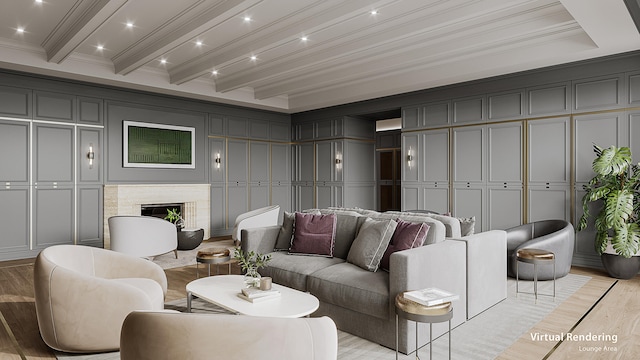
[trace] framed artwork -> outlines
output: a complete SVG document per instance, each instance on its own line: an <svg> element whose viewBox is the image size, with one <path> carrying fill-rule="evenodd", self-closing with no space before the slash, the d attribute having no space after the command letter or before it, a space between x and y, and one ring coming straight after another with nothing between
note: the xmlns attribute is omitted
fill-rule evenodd
<svg viewBox="0 0 640 360"><path fill-rule="evenodd" d="M195 128L190 127L140 122L124 120L123 125L123 167L146 168L195 169Z"/></svg>

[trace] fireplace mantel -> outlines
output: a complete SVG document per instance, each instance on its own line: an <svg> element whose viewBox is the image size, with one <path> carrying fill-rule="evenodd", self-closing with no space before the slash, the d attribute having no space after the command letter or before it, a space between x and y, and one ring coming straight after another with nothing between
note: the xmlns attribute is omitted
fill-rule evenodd
<svg viewBox="0 0 640 360"><path fill-rule="evenodd" d="M104 187L104 247L110 249L110 239L108 225L108 218L117 215L141 215L141 205L146 204L177 203L184 203L183 217L187 228L204 228L204 239L210 238L210 184L109 184Z"/></svg>

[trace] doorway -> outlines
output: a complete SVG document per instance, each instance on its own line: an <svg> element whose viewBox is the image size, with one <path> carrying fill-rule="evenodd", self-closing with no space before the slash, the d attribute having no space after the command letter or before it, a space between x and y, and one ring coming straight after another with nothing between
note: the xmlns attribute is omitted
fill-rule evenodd
<svg viewBox="0 0 640 360"><path fill-rule="evenodd" d="M401 211L401 149L384 149L377 152L378 156L378 196L379 202L378 207L378 211Z"/></svg>

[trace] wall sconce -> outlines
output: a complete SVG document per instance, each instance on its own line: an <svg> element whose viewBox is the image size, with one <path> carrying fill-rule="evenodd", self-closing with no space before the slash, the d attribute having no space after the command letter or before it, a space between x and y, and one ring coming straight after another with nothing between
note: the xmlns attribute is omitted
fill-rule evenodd
<svg viewBox="0 0 640 360"><path fill-rule="evenodd" d="M216 164L216 169L220 169L221 165L221 157L220 153L217 153L216 156L215 160L214 160Z"/></svg>
<svg viewBox="0 0 640 360"><path fill-rule="evenodd" d="M336 155L335 162L337 170L342 168L342 154L338 153Z"/></svg>
<svg viewBox="0 0 640 360"><path fill-rule="evenodd" d="M413 152L411 147L409 147L407 154L407 161L409 168L412 168L412 163L414 159Z"/></svg>
<svg viewBox="0 0 640 360"><path fill-rule="evenodd" d="M89 150L88 154L87 152L87 157L89 161L89 168L92 169L93 167L93 162L95 158L95 154L94 152L92 143L90 143Z"/></svg>

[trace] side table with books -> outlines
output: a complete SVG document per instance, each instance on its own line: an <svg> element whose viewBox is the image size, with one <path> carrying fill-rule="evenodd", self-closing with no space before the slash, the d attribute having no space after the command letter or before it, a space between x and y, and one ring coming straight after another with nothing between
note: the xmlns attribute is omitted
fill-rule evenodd
<svg viewBox="0 0 640 360"><path fill-rule="evenodd" d="M437 288L429 288L419 290L403 292L397 295L395 300L396 318L396 360L398 359L398 334L399 318L401 318L415 322L416 346L415 354L417 359L419 359L418 354L418 323L429 323L430 337L429 339L430 359L432 358L433 341L432 334L432 324L448 321L449 325L448 335L449 337L449 359L451 359L451 320L453 316L453 307L451 302L459 299L459 296Z"/></svg>

